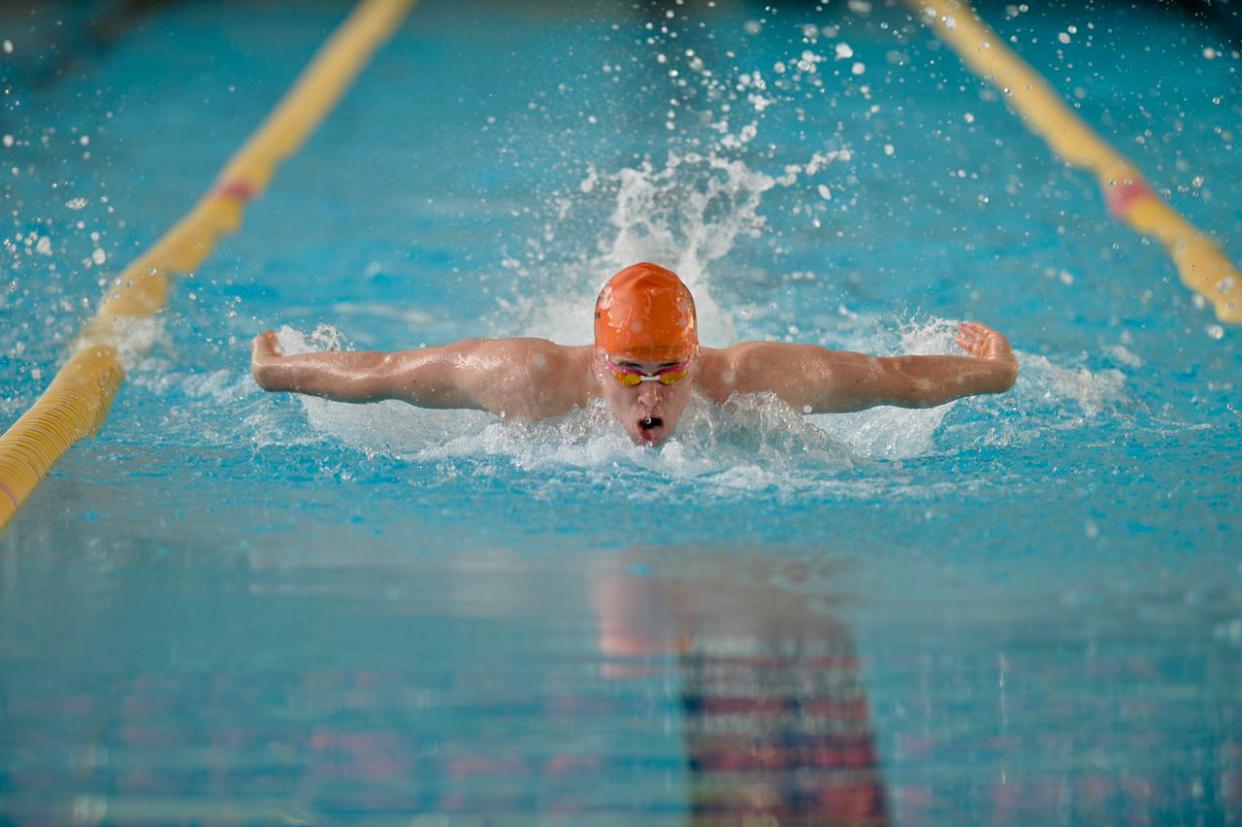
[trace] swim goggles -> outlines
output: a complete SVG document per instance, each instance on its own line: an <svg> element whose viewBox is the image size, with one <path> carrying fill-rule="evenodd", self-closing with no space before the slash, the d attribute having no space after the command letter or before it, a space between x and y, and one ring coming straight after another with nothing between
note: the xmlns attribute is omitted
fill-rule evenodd
<svg viewBox="0 0 1242 827"><path fill-rule="evenodd" d="M663 385L670 386L680 382L688 373L690 364L688 360L662 368L652 373L644 373L636 368L618 365L605 355L605 362L616 381L624 387L634 387L644 382L658 382Z"/></svg>

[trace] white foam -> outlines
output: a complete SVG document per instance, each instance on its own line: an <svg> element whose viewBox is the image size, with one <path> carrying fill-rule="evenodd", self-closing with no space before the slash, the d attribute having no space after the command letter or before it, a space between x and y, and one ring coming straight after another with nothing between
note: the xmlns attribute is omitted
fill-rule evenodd
<svg viewBox="0 0 1242 827"><path fill-rule="evenodd" d="M117 317L106 321L104 329L89 331L74 343L74 352L99 344L105 344L116 348L123 367L128 372L133 371L144 359L149 351L158 344L169 345L170 340L166 332L163 316L146 317Z"/></svg>
<svg viewBox="0 0 1242 827"><path fill-rule="evenodd" d="M776 498L828 498L865 501L878 497L967 496L976 484L971 478L908 474L901 464L993 446L1048 441L1053 429L1082 427L1125 401L1125 376L1118 370L1097 371L1041 356L1018 354L1022 370L1018 385L1010 394L968 399L930 410L879 408L852 414L807 416L771 399L749 397L721 409L701 399L693 401L673 438L658 451L634 445L601 401L551 421L534 424L509 423L483 412L422 410L397 402L353 406L314 398L265 395L237 368L186 377L154 372L182 385L187 396L214 405L240 407L240 415L211 426L225 433L207 435L208 440L245 438L257 446L307 446L312 455L324 450L324 467L345 467L376 457L432 466L438 479L517 473L551 498L566 490L614 489L620 497L652 502L693 489L696 496L743 500L757 493ZM881 316L851 320L847 328L834 330L835 347L881 354L954 352L951 321L934 320L911 323ZM278 335L284 352L297 353L339 345L344 337L325 326L309 336L286 327ZM340 445L359 456L341 458Z"/></svg>
<svg viewBox="0 0 1242 827"><path fill-rule="evenodd" d="M915 410L881 407L855 413L806 416L769 396L735 398L722 407L696 396L687 408L674 436L658 450L633 444L601 400L552 420L531 424L507 422L484 412L420 410L396 401L360 406L298 396L312 432L330 436L370 457L380 455L416 462L499 461L525 471L579 472L605 484L619 475L636 474L668 484L691 481L703 490L727 497L764 489L790 495L817 491L852 498L874 496L878 487L892 496L894 481L882 476L870 482L846 481L841 476L862 462L911 460L942 453L1039 438L1051 428L1076 427L1124 399L1124 377L1119 371L1060 366L1045 357L1018 353L1022 376L1010 394L966 399L935 408ZM882 324L856 336L853 349L881 353L953 353L954 322L935 318L929 321ZM286 327L278 334L283 349L290 354L341 342L341 334L323 325L310 337ZM304 436L252 415L247 424L264 435L255 441L307 441ZM238 385L212 373L189 392L214 398L237 392ZM975 411L955 427L947 446L936 445L946 421L961 404ZM628 497L658 496L662 487L639 486ZM1041 411L1050 428L1030 428L1030 411Z"/></svg>
<svg viewBox="0 0 1242 827"><path fill-rule="evenodd" d="M1068 403L1082 413L1092 417L1125 400L1125 376L1118 368L1093 371L1085 367L1065 367L1056 364L1046 357L1038 355L1022 355L1020 359L1021 372L1019 382L1023 396L1029 396L1049 402Z"/></svg>
<svg viewBox="0 0 1242 827"><path fill-rule="evenodd" d="M675 434L658 450L633 444L601 400L558 418L533 424L510 422L482 412L422 410L398 402L352 405L298 396L302 420L275 397L258 394L240 427L255 445L323 445L325 437L367 457L435 465L437 476L447 480L459 475L486 477L510 469L526 476L547 496L554 497L567 486L575 490L601 488L631 500L660 502L692 486L698 496L745 499L757 493L781 499L816 497L863 501L884 498L973 496L979 484L974 478L915 475L902 469L904 463L993 446L1044 440L1063 429L1083 427L1102 409L1090 407L1119 392L1111 377L1104 378L1105 389L1086 390L1097 374L1019 355L1028 372L1009 395L962 400L930 410L879 408L852 414L805 417L771 397L740 398L721 408L699 397L691 401ZM213 374L197 381L200 394L213 399L231 392L239 386ZM964 405L969 414L954 416Z"/></svg>

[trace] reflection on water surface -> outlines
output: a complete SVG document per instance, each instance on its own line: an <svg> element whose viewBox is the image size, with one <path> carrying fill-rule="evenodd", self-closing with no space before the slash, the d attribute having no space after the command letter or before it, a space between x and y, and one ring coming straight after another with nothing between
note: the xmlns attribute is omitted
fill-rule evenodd
<svg viewBox="0 0 1242 827"><path fill-rule="evenodd" d="M1028 824L1059 812L1069 822L1161 822L1188 812L1208 823L1227 823L1238 814L1239 754L1236 642L1227 624L1175 655L1162 635L1192 635L1218 608L1191 609L1157 597L1119 624L1117 606L1030 605L970 620L916 607L878 621L851 565L822 552L781 549L657 548L539 557L503 551L409 556L378 548L355 552L347 566L330 555L140 554L119 564L91 555L8 559L0 609L0 639L7 665L0 709L0 754L6 777L0 812L15 822L140 823L205 822L385 823L440 814L453 823L938 824L970 812L989 823ZM37 600L53 584L74 612Z"/></svg>

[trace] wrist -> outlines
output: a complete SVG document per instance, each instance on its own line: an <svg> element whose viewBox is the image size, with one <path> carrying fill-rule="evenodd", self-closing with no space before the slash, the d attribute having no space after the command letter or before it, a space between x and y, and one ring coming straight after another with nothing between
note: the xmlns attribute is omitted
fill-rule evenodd
<svg viewBox="0 0 1242 827"><path fill-rule="evenodd" d="M252 363L252 375L257 384L265 391L282 391L288 389L287 378L280 365L269 362L256 362Z"/></svg>
<svg viewBox="0 0 1242 827"><path fill-rule="evenodd" d="M998 385L995 392L1004 392L1010 390L1016 382L1018 376L1019 370L1016 358L1011 356L996 360Z"/></svg>

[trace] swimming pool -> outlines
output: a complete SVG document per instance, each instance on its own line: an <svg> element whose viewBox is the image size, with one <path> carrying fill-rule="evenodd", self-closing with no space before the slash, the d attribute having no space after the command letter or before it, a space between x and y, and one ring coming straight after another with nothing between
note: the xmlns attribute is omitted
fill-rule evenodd
<svg viewBox="0 0 1242 827"><path fill-rule="evenodd" d="M1164 251L1109 219L1092 179L1065 166L903 8L878 4L597 6L510 4L464 8L422 3L334 113L159 318L100 435L75 446L0 537L0 821L26 822L733 823L766 815L786 823L1236 823L1242 810L1242 557L1238 553L1238 342L1178 282ZM344 13L335 3L169 5L111 29L111 49L81 49L89 6L6 11L5 226L0 314L1 419L6 425L35 400L110 276L184 212ZM700 406L661 452L636 449L594 408L539 427L391 405L352 407L262 395L249 380L247 342L260 328L283 326L286 345L398 348L480 334L589 339L588 302L611 269L644 257L674 266L697 290L707 344L761 336L878 352L948 350L950 319L979 318L1010 335L1023 370L1014 392L926 411L881 410L809 421L762 401L721 412ZM1192 220L1240 260L1237 47L1173 11L1035 4L1028 10L984 7L987 18Z"/></svg>

